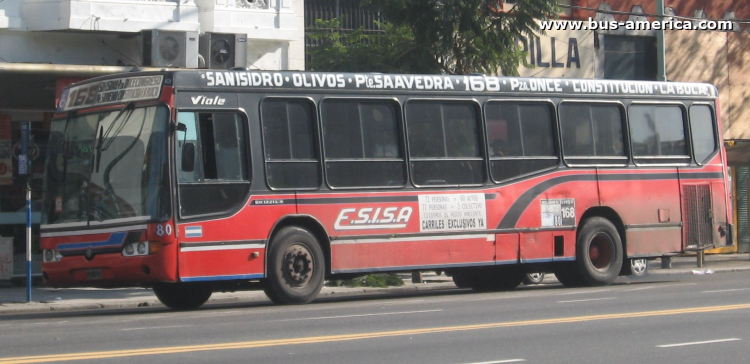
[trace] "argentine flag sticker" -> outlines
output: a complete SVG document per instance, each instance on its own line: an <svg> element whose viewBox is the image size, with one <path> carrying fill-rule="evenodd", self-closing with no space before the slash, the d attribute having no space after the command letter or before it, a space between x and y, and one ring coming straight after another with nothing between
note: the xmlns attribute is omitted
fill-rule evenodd
<svg viewBox="0 0 750 364"><path fill-rule="evenodd" d="M185 237L189 238L198 237L202 237L202 227L200 226L189 226L185 227Z"/></svg>

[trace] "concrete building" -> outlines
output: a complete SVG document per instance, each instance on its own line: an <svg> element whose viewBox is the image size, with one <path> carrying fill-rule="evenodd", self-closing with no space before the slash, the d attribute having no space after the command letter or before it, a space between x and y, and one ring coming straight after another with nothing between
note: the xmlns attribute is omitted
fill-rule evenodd
<svg viewBox="0 0 750 364"><path fill-rule="evenodd" d="M32 197L35 201L41 198L43 165L49 124L56 104L55 98L61 88L72 82L94 76L129 71L135 68L218 68L247 67L252 69L301 70L305 69L304 52L304 0L0 0L0 236L14 237L16 254L23 253L25 184L18 174L17 155L20 148L20 125L24 120L32 123L30 152ZM40 218L35 213L34 220L37 224Z"/></svg>

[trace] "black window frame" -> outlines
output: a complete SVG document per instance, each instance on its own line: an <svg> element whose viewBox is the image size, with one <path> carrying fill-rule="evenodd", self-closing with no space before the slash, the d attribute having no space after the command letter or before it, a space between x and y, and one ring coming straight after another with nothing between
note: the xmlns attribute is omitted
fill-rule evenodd
<svg viewBox="0 0 750 364"><path fill-rule="evenodd" d="M628 134L629 145L633 162L637 166L689 166L694 159L692 153L692 143L690 135L688 109L684 103L680 102L661 102L633 101L627 106ZM640 106L663 107L676 107L681 111L683 130L683 137L686 144L685 149L687 154L683 155L654 155L642 156L636 155L632 140L632 127L630 113L631 108Z"/></svg>
<svg viewBox="0 0 750 364"><path fill-rule="evenodd" d="M489 174L488 169L486 142L484 113L483 110L483 104L474 98L467 99L463 98L425 98L415 97L409 99L404 103L403 108L405 136L407 147L406 155L408 162L408 173L413 185L418 188L472 187L481 187L487 184ZM478 157L414 157L412 154L413 147L409 135L409 122L408 109L410 104L418 102L434 103L439 104L462 104L471 105L474 109L474 115L476 121ZM477 162L481 163L481 169L482 181L479 183L474 183L462 184L458 183L428 184L419 184L414 177L415 169L413 163L430 162L441 162L439 161L458 162Z"/></svg>
<svg viewBox="0 0 750 364"><path fill-rule="evenodd" d="M288 191L292 190L309 191L315 191L320 189L323 183L324 175L322 152L322 147L319 110L317 104L313 98L307 97L279 96L269 96L262 98L259 102L259 113L261 138L263 154L265 181L266 185L270 190L277 191ZM268 151L263 114L263 106L266 101L301 101L309 104L312 119L312 135L313 151L315 154L315 160L305 160L302 162L295 162L294 157L287 160L269 160L267 153ZM317 163L318 180L316 187L273 187L269 180L269 164L286 164L289 163Z"/></svg>
<svg viewBox="0 0 750 364"><path fill-rule="evenodd" d="M580 100L572 99L563 99L558 103L557 108L558 128L560 136L561 156L563 163L569 167L610 167L617 168L627 166L630 162L630 139L627 109L622 101L602 100L594 100L584 99ZM566 155L565 139L563 134L565 126L561 116L562 107L567 104L579 104L589 106L613 106L617 107L620 113L620 125L621 125L623 156L572 156ZM592 135L592 139L595 143L598 139L593 130L591 130Z"/></svg>
<svg viewBox="0 0 750 364"><path fill-rule="evenodd" d="M238 115L244 132L243 136L245 153L245 180L239 181L220 181L180 182L178 176L181 167L178 162L177 149L179 138L177 131L171 133L174 140L172 152L174 156L172 157L175 182L175 215L178 221L186 222L200 220L204 220L208 217L220 217L231 216L244 208L251 195L253 175L252 162L252 145L250 131L249 117L245 111L241 109L210 109L178 108L175 115L184 112L206 114L216 114L218 113ZM231 207L225 209L202 213L185 215L182 210L182 188L206 186L211 188L223 186L242 186L246 186L242 198L238 199ZM197 147L195 152L198 153Z"/></svg>
<svg viewBox="0 0 750 364"><path fill-rule="evenodd" d="M491 180L497 184L520 179L559 168L562 160L559 136L559 122L557 116L557 109L556 105L552 100L546 99L539 99L519 98L517 99L488 99L483 103L484 132L488 161L488 170ZM551 132L551 137L553 152L551 156L495 156L492 152L492 142L489 140L490 136L490 124L487 110L494 104L505 104L546 106L549 112ZM553 160L556 162L552 166L517 175L509 178L495 178L493 171L493 163L497 161L505 161L540 160ZM522 127L520 133L523 134Z"/></svg>
<svg viewBox="0 0 750 364"><path fill-rule="evenodd" d="M701 166L706 164L715 157L719 150L722 142L719 136L719 130L717 126L718 119L716 110L713 104L706 102L694 102L687 107L690 138L690 151L693 159L697 165ZM711 114L711 124L714 137L714 149L703 161L699 161L695 153L695 144L693 140L693 132L692 114L691 110L695 106L707 106Z"/></svg>
<svg viewBox="0 0 750 364"><path fill-rule="evenodd" d="M403 110L403 106L400 100L394 97L377 97L333 96L331 97L323 97L318 102L318 127L320 138L320 147L322 154L322 162L323 174L327 188L334 190L379 189L400 189L409 185L409 167L405 142L406 138ZM371 158L366 156L364 152L362 158L331 158L326 150L326 142L324 112L325 103L329 101L336 102L352 102L356 103L389 104L393 105L396 119L397 145L400 156L395 158ZM400 162L403 174L403 183L391 185L382 185L374 184L370 185L340 186L331 183L330 171L328 166L338 164L371 163L373 162Z"/></svg>

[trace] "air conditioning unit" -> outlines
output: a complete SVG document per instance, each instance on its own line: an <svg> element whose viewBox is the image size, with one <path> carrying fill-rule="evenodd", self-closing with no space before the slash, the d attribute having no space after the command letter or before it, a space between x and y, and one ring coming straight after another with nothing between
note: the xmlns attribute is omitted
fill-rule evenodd
<svg viewBox="0 0 750 364"><path fill-rule="evenodd" d="M247 36L243 34L220 33L206 32L200 36L199 48L199 52L205 61L205 68L214 69L230 69L236 67L246 67L247 63Z"/></svg>
<svg viewBox="0 0 750 364"><path fill-rule="evenodd" d="M150 30L142 30L143 48L143 66L166 67L193 68L198 68L198 31Z"/></svg>

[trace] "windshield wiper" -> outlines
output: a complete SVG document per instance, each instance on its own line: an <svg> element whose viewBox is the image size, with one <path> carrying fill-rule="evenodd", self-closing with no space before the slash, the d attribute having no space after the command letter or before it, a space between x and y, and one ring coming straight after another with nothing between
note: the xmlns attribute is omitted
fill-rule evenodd
<svg viewBox="0 0 750 364"><path fill-rule="evenodd" d="M112 130L123 115L128 111L134 108L135 103L131 101L121 110L118 113L112 121L106 131L104 131L103 126L100 126L99 133L99 137L96 148L96 153L95 172L98 173L99 169L102 152L107 150L114 140L117 135L121 132L125 125L124 121L114 132L114 135L109 136ZM105 146L103 140L108 137L110 139Z"/></svg>

